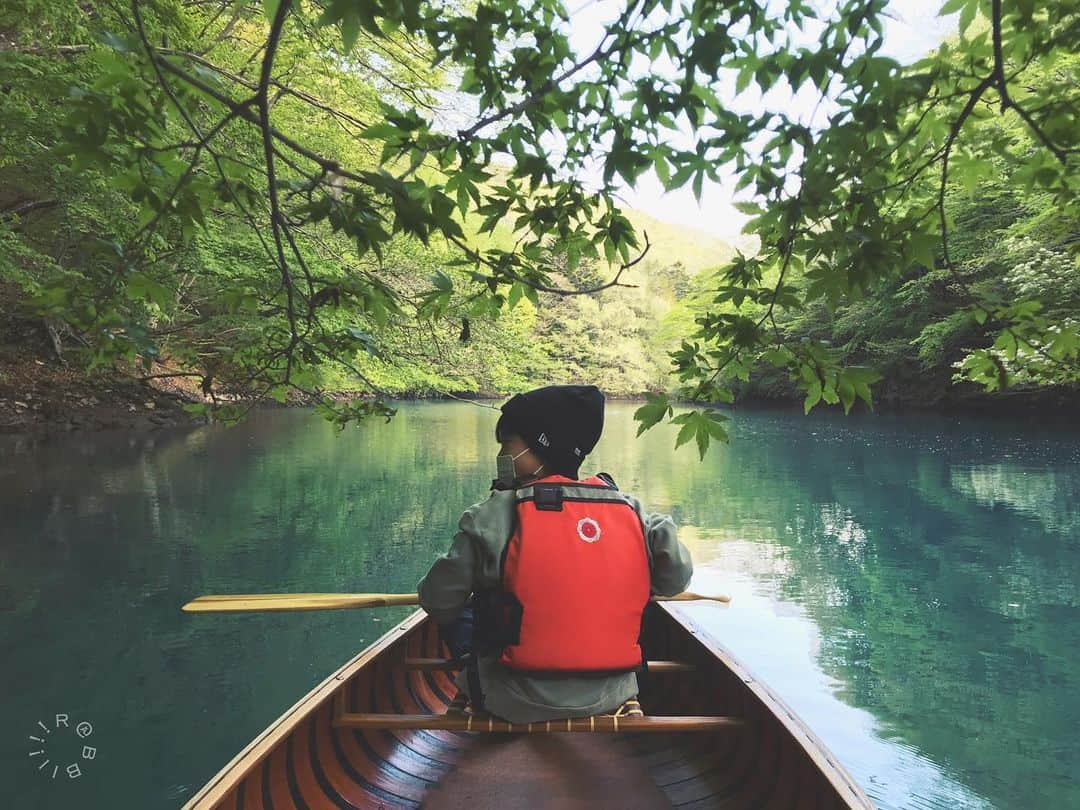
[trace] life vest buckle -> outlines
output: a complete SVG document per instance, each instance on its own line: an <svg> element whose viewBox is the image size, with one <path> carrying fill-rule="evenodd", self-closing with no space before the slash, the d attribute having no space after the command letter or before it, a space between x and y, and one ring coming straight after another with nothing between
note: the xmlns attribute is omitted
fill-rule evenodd
<svg viewBox="0 0 1080 810"><path fill-rule="evenodd" d="M540 511L554 511L558 512L563 510L563 491L561 486L540 485L534 487L534 498L535 508Z"/></svg>

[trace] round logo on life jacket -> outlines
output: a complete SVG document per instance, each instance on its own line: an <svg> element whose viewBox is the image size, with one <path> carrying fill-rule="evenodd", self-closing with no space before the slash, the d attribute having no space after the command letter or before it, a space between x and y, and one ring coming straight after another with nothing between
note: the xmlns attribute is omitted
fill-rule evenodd
<svg viewBox="0 0 1080 810"><path fill-rule="evenodd" d="M580 519L577 525L577 531L580 539L588 543L593 543L600 539L601 533L601 529L597 521L588 517Z"/></svg>

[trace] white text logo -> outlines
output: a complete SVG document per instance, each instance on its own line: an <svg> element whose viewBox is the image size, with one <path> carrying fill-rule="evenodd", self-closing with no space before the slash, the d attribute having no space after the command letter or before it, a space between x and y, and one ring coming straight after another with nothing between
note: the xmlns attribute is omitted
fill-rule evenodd
<svg viewBox="0 0 1080 810"><path fill-rule="evenodd" d="M68 714L61 713L54 716L54 723L51 728L39 719L34 734L29 736L32 749L28 756L38 762L37 770L55 780L62 769L69 779L76 779L82 776L85 763L95 759L98 749L87 742L93 733L93 726L85 720L72 725Z"/></svg>

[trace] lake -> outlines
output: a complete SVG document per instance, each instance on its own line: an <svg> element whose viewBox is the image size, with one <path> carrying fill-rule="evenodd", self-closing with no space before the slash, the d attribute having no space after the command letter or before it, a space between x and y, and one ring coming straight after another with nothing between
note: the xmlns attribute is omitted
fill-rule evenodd
<svg viewBox="0 0 1080 810"><path fill-rule="evenodd" d="M409 403L390 424L375 422L339 434L305 410L270 410L233 429L214 427L146 435L80 434L40 442L0 437L0 682L5 722L0 738L0 780L10 808L175 808L265 726L324 676L407 614L408 609L265 615L186 615L179 606L199 593L409 590L448 543L463 507L485 498L494 469L496 410L467 403ZM956 417L843 416L769 411L734 412L730 444L715 446L703 463L689 445L673 453L674 431L663 427L634 440L633 404L609 404L606 433L582 472L607 471L654 510L673 514L697 564L691 590L732 593L732 605L694 605L716 636L802 715L881 808L1080 808L1080 454L1080 431L1026 422ZM74 779L63 768L76 760L85 765ZM84 744L94 749L93 760L79 758Z"/></svg>

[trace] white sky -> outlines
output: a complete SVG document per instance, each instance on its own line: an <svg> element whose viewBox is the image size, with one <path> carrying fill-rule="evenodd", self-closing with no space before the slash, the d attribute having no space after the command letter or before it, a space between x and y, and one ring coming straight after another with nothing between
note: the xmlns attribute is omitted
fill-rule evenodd
<svg viewBox="0 0 1080 810"><path fill-rule="evenodd" d="M621 196L625 204L666 222L688 226L708 232L735 243L748 217L733 209L733 181L722 183L705 182L700 205L689 186L667 193L651 169L639 178L634 188L625 188ZM925 55L956 30L956 15L938 19L937 12L944 0L893 0L889 6L885 29L885 45L880 53L906 63L915 61ZM602 35L604 23L616 18L626 4L610 0L567 0L572 21L570 39L575 51L580 54L591 52ZM804 108L808 118L818 96L806 93L787 103Z"/></svg>

